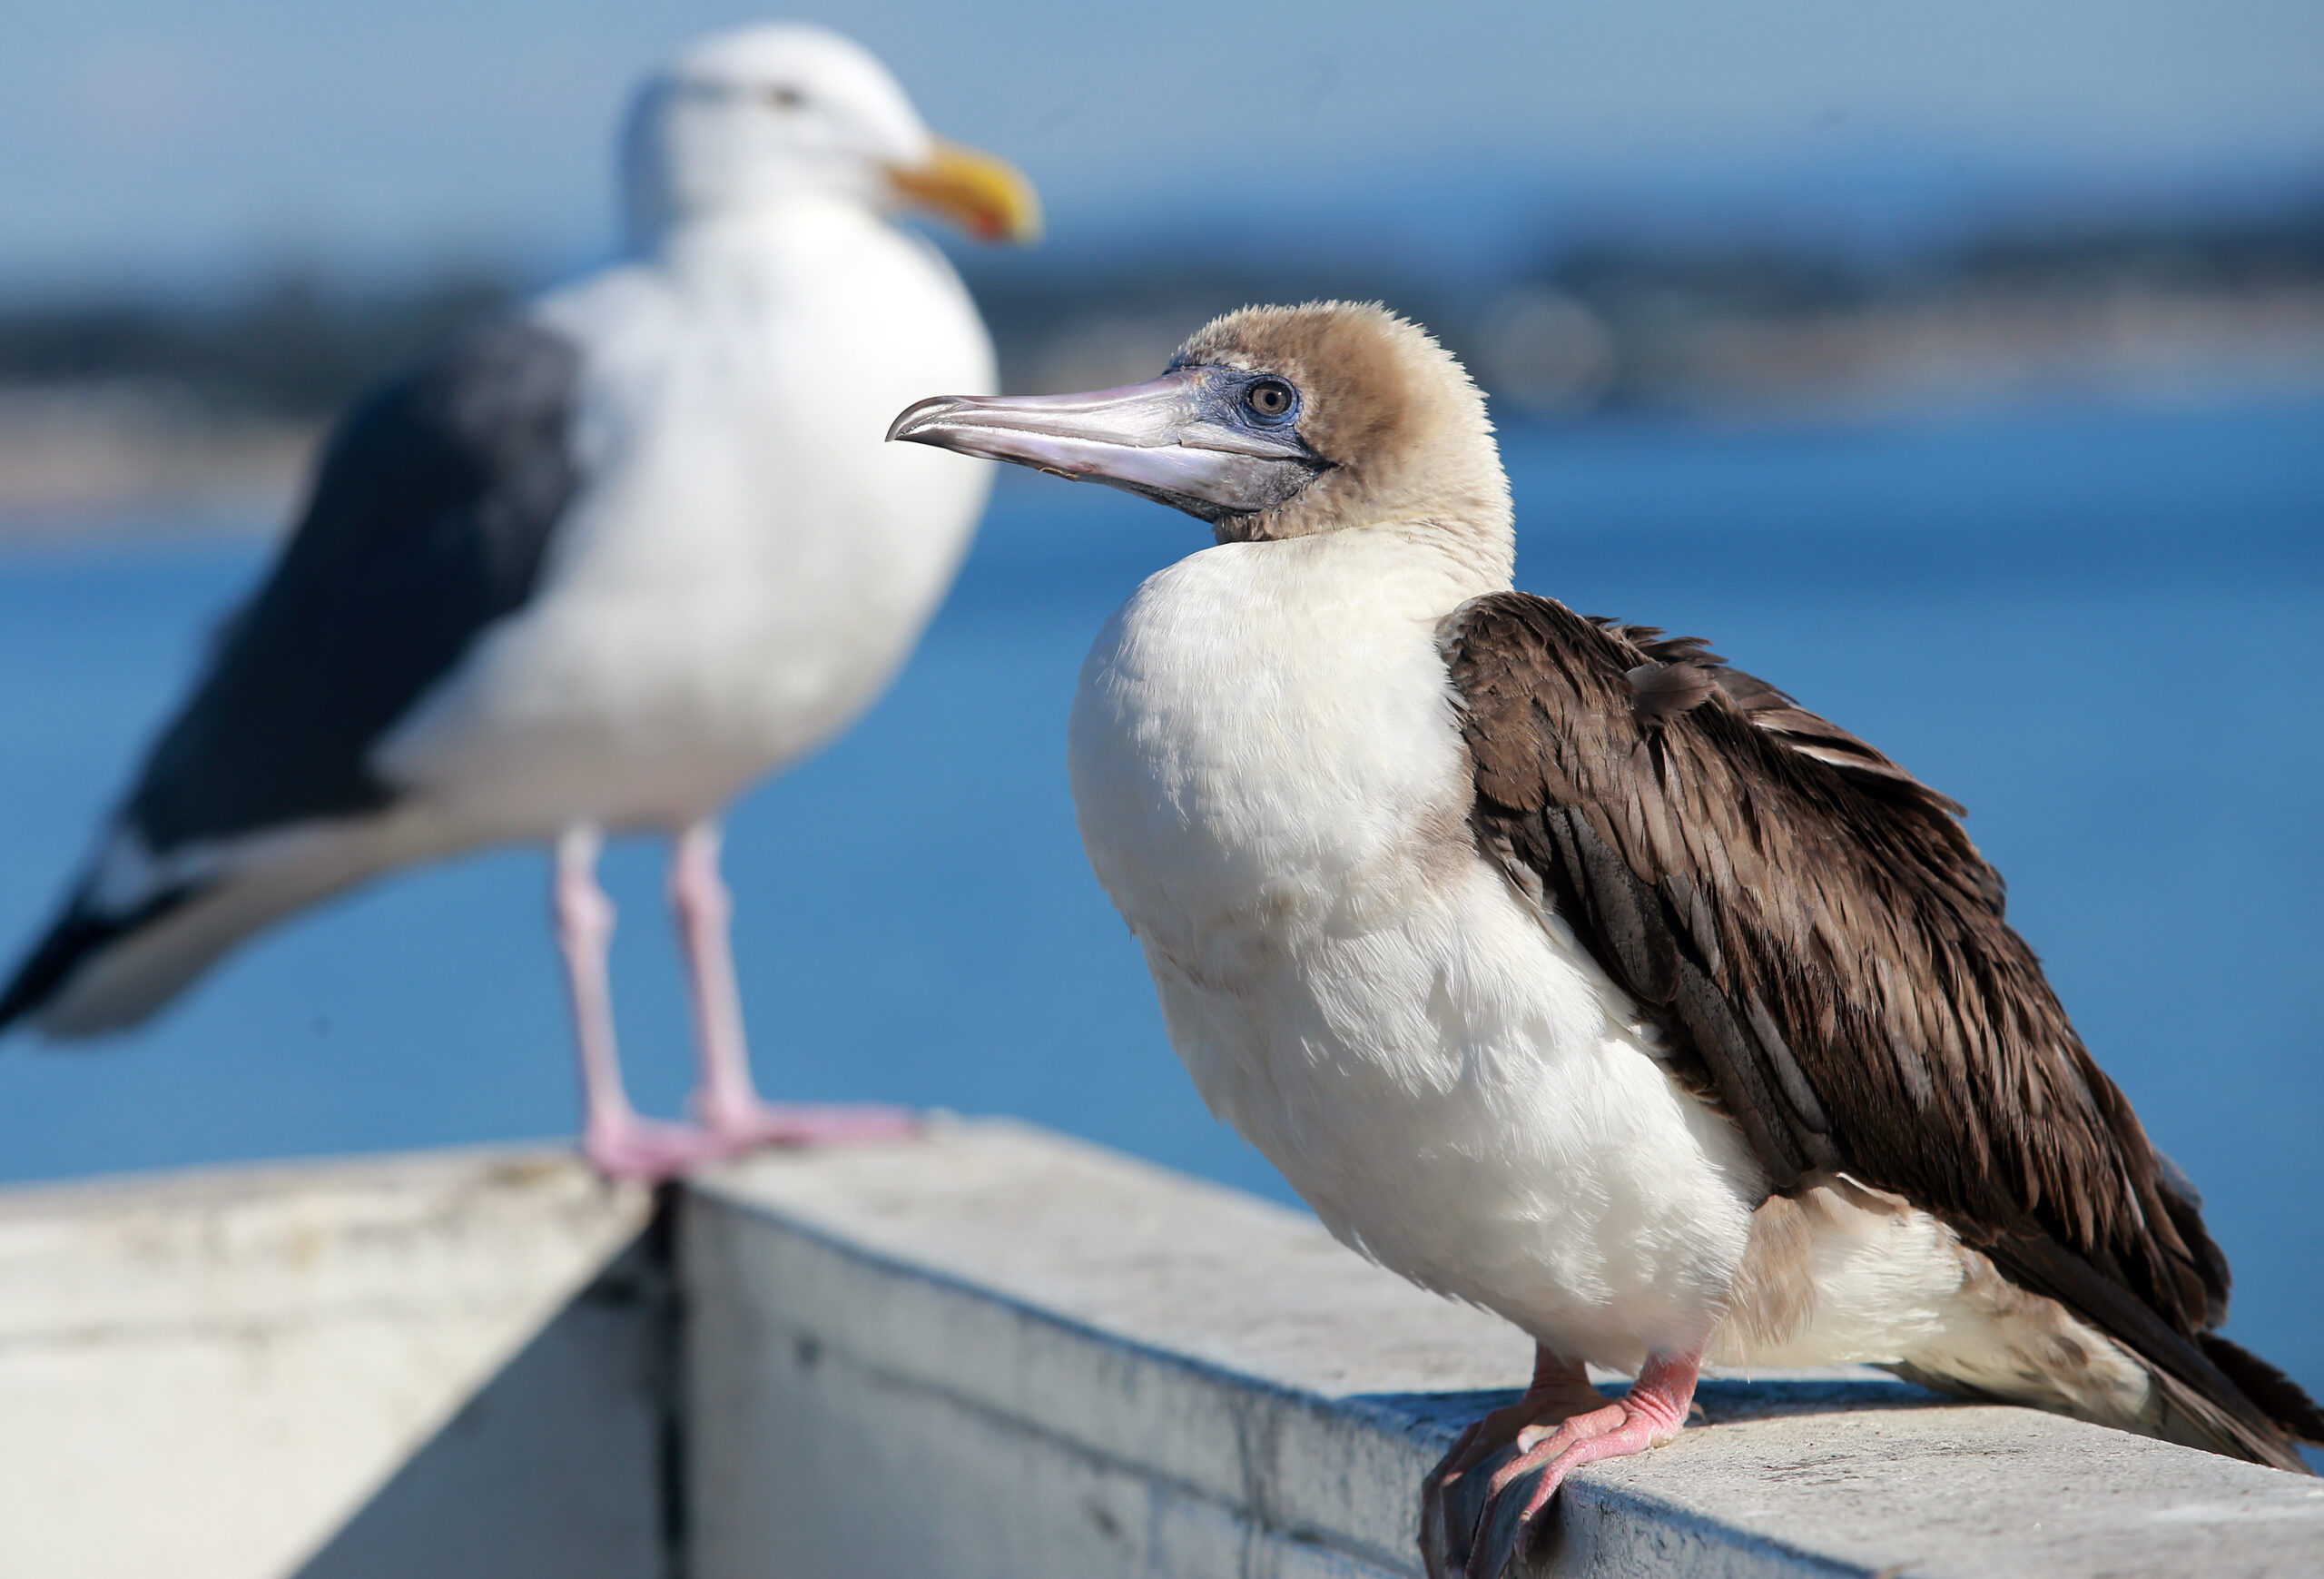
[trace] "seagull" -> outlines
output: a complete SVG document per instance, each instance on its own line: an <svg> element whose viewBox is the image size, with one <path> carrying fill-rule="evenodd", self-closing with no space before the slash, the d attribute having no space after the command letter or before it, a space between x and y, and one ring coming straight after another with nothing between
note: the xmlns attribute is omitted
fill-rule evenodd
<svg viewBox="0 0 2324 1579"><path fill-rule="evenodd" d="M890 436L1126 489L1209 521L1217 542L1148 578L1099 634L1082 670L1068 731L1071 789L1090 862L1146 953L1169 1038L1207 1103L1267 1157L1340 1239L1420 1286L1495 1310L1536 1340L1536 1374L1521 1400L1477 1422L1428 1479L1420 1524L1429 1573L1497 1576L1533 1541L1559 1482L1576 1466L1669 1442L1687 1421L1699 1367L1878 1364L1939 1388L2034 1406L2294 1471L2324 1417L2281 1372L2221 1337L2229 1277L2194 1194L2081 1043L1949 802L1865 742L1687 638L1578 615L1512 587L1512 506L1482 395L1423 330L1375 306L1333 302L1232 312L1196 332L1157 380L1086 395L921 400ZM1589 1364L1636 1377L1611 1403L1589 1384Z"/></svg>
<svg viewBox="0 0 2324 1579"><path fill-rule="evenodd" d="M781 24L730 31L691 46L638 93L624 139L631 256L472 333L356 405L327 443L304 514L260 587L222 630L184 706L163 729L57 917L0 994L0 1027L23 1020L58 1038L115 1031L147 1018L241 941L290 913L375 874L499 842L554 845L553 908L578 1039L587 1159L607 1175L656 1179L747 1146L892 1132L909 1121L886 1109L779 1107L761 1100L749 1071L719 868L721 808L749 784L832 738L882 693L951 581L986 499L990 477L878 442L886 417L930 382L997 388L990 340L960 281L933 245L891 222L900 208L932 209L982 241L1031 240L1039 220L1031 188L1004 163L932 137L887 69L856 44L822 28ZM605 963L615 914L594 873L603 837L635 829L671 835L668 888L687 968L700 1072L687 1126L640 1119L623 1089Z"/></svg>

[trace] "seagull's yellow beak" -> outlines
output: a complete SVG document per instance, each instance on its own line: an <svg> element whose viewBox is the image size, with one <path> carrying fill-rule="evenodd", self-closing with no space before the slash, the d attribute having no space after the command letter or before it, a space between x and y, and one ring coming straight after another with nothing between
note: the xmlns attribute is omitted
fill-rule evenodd
<svg viewBox="0 0 2324 1579"><path fill-rule="evenodd" d="M1029 181L1017 169L999 157L936 139L925 162L912 166L889 166L887 173L891 187L901 199L950 219L970 236L981 242L1029 244L1039 240L1042 225L1039 200Z"/></svg>

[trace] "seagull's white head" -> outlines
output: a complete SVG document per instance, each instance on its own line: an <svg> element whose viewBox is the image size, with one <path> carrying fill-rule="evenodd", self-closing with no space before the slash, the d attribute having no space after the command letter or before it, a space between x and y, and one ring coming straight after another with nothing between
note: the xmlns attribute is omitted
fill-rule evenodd
<svg viewBox="0 0 2324 1579"><path fill-rule="evenodd" d="M1039 211L1030 185L1008 163L932 136L890 72L870 53L836 33L806 25L770 24L739 29L698 42L644 85L633 105L625 134L625 161L632 244L647 251L673 230L697 222L772 211L810 196L839 196L881 211L915 204L940 212L982 241L1030 241L1039 231Z"/></svg>
<svg viewBox="0 0 2324 1579"><path fill-rule="evenodd" d="M1509 492L1482 395L1459 362L1421 328L1374 304L1324 301L1295 307L1250 307L1216 320L1188 340L1159 380L1076 396L931 398L902 412L888 435L1125 489L1208 520L1220 540L1273 540L1384 524L1421 528L1504 579L1513 553Z"/></svg>

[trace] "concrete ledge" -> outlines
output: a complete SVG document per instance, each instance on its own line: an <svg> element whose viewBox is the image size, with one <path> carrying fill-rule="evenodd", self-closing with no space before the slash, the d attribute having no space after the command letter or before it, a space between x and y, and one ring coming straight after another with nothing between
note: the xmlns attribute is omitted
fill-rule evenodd
<svg viewBox="0 0 2324 1579"><path fill-rule="evenodd" d="M982 1123L893 1151L757 1159L702 1183L685 1203L680 1258L687 1306L694 1572L704 1579L829 1572L948 1575L1413 1574L1415 1486L1462 1424L1527 1372L1530 1347L1498 1320L1420 1294L1341 1249L1306 1218L1023 1127ZM1650 1456L1593 1467L1573 1483L1547 1573L1596 1575L2288 1575L2324 1573L2324 1489L2315 1482L2015 1408L1954 1404L1871 1373L1714 1381L1703 1393L1711 1425Z"/></svg>
<svg viewBox="0 0 2324 1579"><path fill-rule="evenodd" d="M562 1152L494 1151L226 1169L0 1192L0 1574L86 1579L256 1579L303 1571L320 1579L424 1572L591 1579L657 1573L663 1539L655 1475L667 1377L651 1373L652 1286L637 1244L652 1209L645 1191L607 1189Z"/></svg>
<svg viewBox="0 0 2324 1579"><path fill-rule="evenodd" d="M1338 1577L1413 1574L1416 1484L1462 1425L1525 1374L1529 1346L1497 1319L1421 1295L1338 1248L1304 1216L1034 1130L978 1122L901 1146L749 1160L663 1198L599 1185L562 1152L452 1154L238 1170L0 1193L0 1574L265 1579L751 1579L781 1574ZM1712 1381L1702 1393L1710 1423L1657 1453L1587 1470L1571 1487L1546 1572L1596 1575L2283 1575L2324 1574L2324 1485L2021 1410L1949 1404L1868 1372Z"/></svg>

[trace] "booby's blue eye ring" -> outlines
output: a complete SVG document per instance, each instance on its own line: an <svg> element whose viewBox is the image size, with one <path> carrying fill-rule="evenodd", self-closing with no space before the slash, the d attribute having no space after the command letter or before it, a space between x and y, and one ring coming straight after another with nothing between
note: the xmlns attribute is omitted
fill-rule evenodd
<svg viewBox="0 0 2324 1579"><path fill-rule="evenodd" d="M803 108L806 103L806 96L803 90L788 84L763 88L761 95L763 101L773 108L786 112L793 112Z"/></svg>
<svg viewBox="0 0 2324 1579"><path fill-rule="evenodd" d="M1253 414L1265 420L1279 421L1290 416L1297 403L1297 392L1289 383L1280 379L1262 378L1247 387L1243 395L1243 403Z"/></svg>

